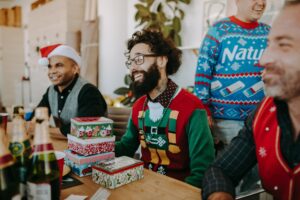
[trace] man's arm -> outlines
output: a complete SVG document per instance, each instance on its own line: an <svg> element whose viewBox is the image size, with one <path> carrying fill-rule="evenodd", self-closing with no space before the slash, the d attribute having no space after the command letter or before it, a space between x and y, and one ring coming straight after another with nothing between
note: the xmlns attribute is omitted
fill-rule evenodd
<svg viewBox="0 0 300 200"><path fill-rule="evenodd" d="M217 64L219 53L219 42L217 36L218 35L215 27L211 27L208 32L204 38L201 46L199 50L199 54L196 71L195 78L195 85L194 92L197 97L201 99L205 106L207 106L209 102L208 101L210 97L210 91L212 75L214 68Z"/></svg>
<svg viewBox="0 0 300 200"><path fill-rule="evenodd" d="M193 113L186 127L186 131L188 136L189 152L190 162L190 166L191 174L184 180L188 183L197 187L201 187L202 179L205 171L209 166L213 162L215 153L214 150L214 146L212 137L208 123L206 111L198 109L193 112Z"/></svg>
<svg viewBox="0 0 300 200"><path fill-rule="evenodd" d="M49 86L46 92L45 92L41 100L37 106L38 107L47 107L48 109L49 115L50 117L51 112L49 103L48 98Z"/></svg>
<svg viewBox="0 0 300 200"><path fill-rule="evenodd" d="M209 196L217 192L224 192L230 194L233 198L235 195L235 187L246 173L254 166L257 161L256 159L255 146L254 142L253 135L252 125L255 112L252 112L248 117L243 128L239 133L238 136L233 139L228 147L222 155L213 164L205 173L203 180L203 188L202 193L203 199L213 199Z"/></svg>
<svg viewBox="0 0 300 200"><path fill-rule="evenodd" d="M107 105L103 97L100 92L96 87L91 84L85 84L79 94L78 99L78 117L82 117L101 116L105 116L107 113Z"/></svg>
<svg viewBox="0 0 300 200"><path fill-rule="evenodd" d="M115 152L116 156L121 156L125 155L131 157L133 157L140 143L139 144L138 132L137 128L135 126L132 121L132 120L131 116L128 121L128 123L127 128L125 133L122 137L120 141L116 142L115 147Z"/></svg>

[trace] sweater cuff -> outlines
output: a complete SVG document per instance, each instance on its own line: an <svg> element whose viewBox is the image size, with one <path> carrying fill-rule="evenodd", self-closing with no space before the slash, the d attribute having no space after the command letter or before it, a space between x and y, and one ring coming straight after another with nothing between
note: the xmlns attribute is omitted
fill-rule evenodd
<svg viewBox="0 0 300 200"><path fill-rule="evenodd" d="M235 188L230 179L224 174L220 168L212 167L210 167L206 172L204 176L202 187L202 199L205 200L209 197L209 195L215 192L224 192L228 193L234 197L235 199Z"/></svg>

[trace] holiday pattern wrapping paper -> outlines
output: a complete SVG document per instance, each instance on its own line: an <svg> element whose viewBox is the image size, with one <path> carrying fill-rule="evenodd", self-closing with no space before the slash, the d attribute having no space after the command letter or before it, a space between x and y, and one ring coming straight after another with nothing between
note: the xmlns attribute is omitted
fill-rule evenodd
<svg viewBox="0 0 300 200"><path fill-rule="evenodd" d="M115 136L103 138L89 139L81 139L71 135L68 135L68 149L69 149L79 154L86 156L103 153L108 152L113 152L115 147Z"/></svg>
<svg viewBox="0 0 300 200"><path fill-rule="evenodd" d="M92 166L93 166L102 161L99 161L93 162L81 164L74 163L74 162L67 158L65 158L65 165L69 166L70 167L72 172L80 177L87 176L91 175L92 173Z"/></svg>
<svg viewBox="0 0 300 200"><path fill-rule="evenodd" d="M144 176L144 170L143 163L142 161L131 158L124 156L105 161L93 166L92 169L92 180L96 183L101 185L107 188L112 189L116 188L129 183L143 178Z"/></svg>
<svg viewBox="0 0 300 200"><path fill-rule="evenodd" d="M107 159L111 159L115 157L115 153L114 152L110 152L98 154L88 156L84 156L70 150L65 150L66 156L69 160L79 165L81 165L87 163L92 163L102 161Z"/></svg>
<svg viewBox="0 0 300 200"><path fill-rule="evenodd" d="M113 121L110 119L103 117L78 117L76 118L72 118L71 121L71 135L76 136L76 137L85 139L92 138L107 137L112 135Z"/></svg>

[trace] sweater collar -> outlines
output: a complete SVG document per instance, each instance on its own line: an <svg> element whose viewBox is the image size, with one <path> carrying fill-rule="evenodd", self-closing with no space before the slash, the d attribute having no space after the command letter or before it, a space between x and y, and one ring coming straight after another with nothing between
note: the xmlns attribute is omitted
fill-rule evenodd
<svg viewBox="0 0 300 200"><path fill-rule="evenodd" d="M76 74L70 85L65 88L62 92L59 91L58 86L57 87L55 84L54 89L60 94L70 93L73 88L79 77L79 76L80 75Z"/></svg>
<svg viewBox="0 0 300 200"><path fill-rule="evenodd" d="M148 100L152 102L159 102L162 106L167 107L170 101L174 95L176 91L178 86L176 85L178 84L174 83L171 79L168 79L167 87L165 91L153 100L148 96L150 95L147 95Z"/></svg>
<svg viewBox="0 0 300 200"><path fill-rule="evenodd" d="M241 21L241 20L234 16L230 16L229 18L231 22L232 22L242 27L243 28L248 29L252 29L256 28L259 24L257 21L248 23L246 22Z"/></svg>

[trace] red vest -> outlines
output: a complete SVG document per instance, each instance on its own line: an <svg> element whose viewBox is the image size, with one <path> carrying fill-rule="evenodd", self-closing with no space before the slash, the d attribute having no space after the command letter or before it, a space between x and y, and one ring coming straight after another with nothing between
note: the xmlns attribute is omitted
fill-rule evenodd
<svg viewBox="0 0 300 200"><path fill-rule="evenodd" d="M277 117L277 110L273 100L273 98L265 98L262 103L257 112L255 118L253 125L253 130L254 138L256 149L256 153L258 164L260 177L262 181L263 188L268 192L273 195L276 200L300 200L300 164L293 169L291 169L285 161L282 155L281 151L280 140L281 130L278 124Z"/></svg>
<svg viewBox="0 0 300 200"><path fill-rule="evenodd" d="M204 109L204 107L200 100L195 96L191 94L184 90L181 90L172 101L168 108L171 112L165 117L168 117L168 125L164 128L168 146L166 149L161 149L154 147L150 148L145 142L145 138L144 134L139 133L139 139L141 144L142 158L145 164L145 167L148 168L147 164L152 163L154 167L152 170L159 171L158 167L161 165L167 166L168 170L167 175L183 181L185 177L189 176L190 172L189 165L190 165L189 150L189 146L187 136L185 129L188 122L192 114L195 109ZM143 119L143 108L144 111L148 110L148 106L144 107L144 103L146 99L146 96L142 96L134 105L132 111L132 118L134 125L138 128L140 127L139 120L143 122L146 119Z"/></svg>

